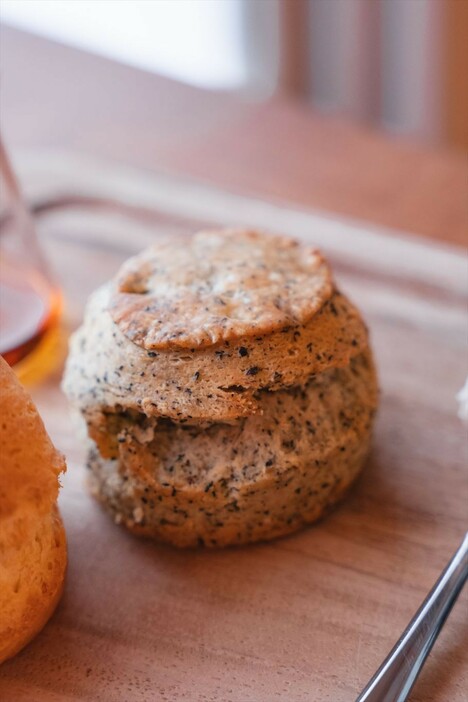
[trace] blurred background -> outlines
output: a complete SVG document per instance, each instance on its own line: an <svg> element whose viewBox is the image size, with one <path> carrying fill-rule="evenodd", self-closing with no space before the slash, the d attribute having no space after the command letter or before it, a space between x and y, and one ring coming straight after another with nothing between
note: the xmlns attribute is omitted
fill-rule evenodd
<svg viewBox="0 0 468 702"><path fill-rule="evenodd" d="M2 22L106 57L204 89L237 93L245 99L260 102L277 95L287 95L322 112L340 115L387 132L405 135L428 143L468 149L468 0L1 0L0 12Z"/></svg>

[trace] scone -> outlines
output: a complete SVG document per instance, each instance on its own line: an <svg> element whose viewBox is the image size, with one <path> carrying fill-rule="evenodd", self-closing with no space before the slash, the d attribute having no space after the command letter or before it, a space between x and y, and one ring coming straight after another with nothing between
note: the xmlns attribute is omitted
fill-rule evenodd
<svg viewBox="0 0 468 702"><path fill-rule="evenodd" d="M238 544L281 536L319 518L342 495L360 471L369 448L373 418L377 405L377 381L366 328L357 309L336 289L328 264L319 252L290 239L248 231L230 230L198 233L182 247L171 241L160 243L127 262L113 280L90 297L83 325L72 338L64 381L65 392L86 421L92 443L89 459L92 490L118 521L137 532L181 546Z"/></svg>
<svg viewBox="0 0 468 702"><path fill-rule="evenodd" d="M54 447L32 401L4 360L0 357L1 409L0 432L0 663L17 653L42 629L52 614L60 598L63 587L67 560L66 541L63 525L56 504L59 487L59 475L66 469L63 457Z"/></svg>

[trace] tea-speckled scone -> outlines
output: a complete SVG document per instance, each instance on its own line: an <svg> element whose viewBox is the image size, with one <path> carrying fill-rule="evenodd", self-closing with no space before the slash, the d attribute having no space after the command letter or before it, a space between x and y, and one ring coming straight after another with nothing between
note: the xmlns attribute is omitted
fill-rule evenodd
<svg viewBox="0 0 468 702"><path fill-rule="evenodd" d="M165 240L125 263L115 279L95 292L88 303L84 323L72 338L63 386L73 406L81 412L95 445L90 460L94 493L131 529L181 545L224 545L274 537L315 519L338 498L358 472L368 448L372 418L376 405L376 381L366 327L357 309L336 289L328 264L317 250L289 239L248 231L229 230L199 233L182 246ZM224 493L219 487L214 497L206 486L217 477L226 483ZM242 498L228 517L227 498L237 491ZM160 504L152 513L146 506L145 490ZM275 448L274 456L266 457L265 434L269 446ZM228 454L231 447L239 452L237 459ZM208 515L205 503L209 498L212 509ZM174 481L160 477L167 471ZM181 519L170 518L179 511Z"/></svg>
<svg viewBox="0 0 468 702"><path fill-rule="evenodd" d="M217 423L205 428L134 416L120 417L120 426L114 425L117 459L105 460L94 447L90 452L89 462L92 490L111 512L116 520L137 533L180 546L239 544L283 535L317 519L338 500L359 472L369 448L372 420L377 404L376 378L370 354L366 353L354 358L347 368L329 370L307 383L304 388L294 387L276 392L262 391L258 399L262 412L229 425Z"/></svg>

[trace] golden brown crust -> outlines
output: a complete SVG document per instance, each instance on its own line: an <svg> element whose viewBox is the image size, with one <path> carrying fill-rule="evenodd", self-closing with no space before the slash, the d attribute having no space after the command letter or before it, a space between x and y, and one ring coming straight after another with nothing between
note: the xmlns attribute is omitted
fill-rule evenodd
<svg viewBox="0 0 468 702"><path fill-rule="evenodd" d="M56 506L59 484L59 474L66 469L63 456L56 450L47 434L41 419L31 399L6 363L0 358L1 405L0 442L0 662L15 654L42 628L55 608L62 591L67 557L65 535L62 522Z"/></svg>
<svg viewBox="0 0 468 702"><path fill-rule="evenodd" d="M175 247L172 241L159 243L126 262L117 276L117 284L109 306L110 314L122 333L134 343L148 350L204 348L226 341L233 342L242 338L270 334L284 327L305 324L332 294L333 288L330 269L318 251L286 237L272 236L245 230L221 230L197 233L185 246Z"/></svg>
<svg viewBox="0 0 468 702"><path fill-rule="evenodd" d="M0 407L1 416L0 429L0 529L2 518L8 516L16 507L24 502L30 503L33 508L42 511L50 511L58 496L58 475L66 469L64 458L54 447L32 400L4 359L0 356L0 384L1 388Z"/></svg>
<svg viewBox="0 0 468 702"><path fill-rule="evenodd" d="M43 628L54 612L63 592L67 562L67 552L65 530L58 510L55 506L52 513L34 521L29 540L22 543L13 560L10 553L9 564L11 568L6 572L6 564L0 565L0 664L15 655L31 641Z"/></svg>

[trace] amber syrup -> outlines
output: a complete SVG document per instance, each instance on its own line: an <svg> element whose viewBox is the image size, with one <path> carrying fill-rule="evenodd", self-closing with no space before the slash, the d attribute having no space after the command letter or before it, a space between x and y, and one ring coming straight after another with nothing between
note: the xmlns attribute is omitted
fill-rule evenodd
<svg viewBox="0 0 468 702"><path fill-rule="evenodd" d="M0 264L0 353L11 366L15 366L37 351L47 337L57 329L61 313L62 301L61 293L51 285L39 271L11 261L2 256ZM43 358L48 366L51 359Z"/></svg>

